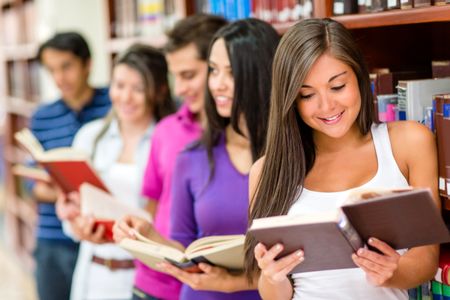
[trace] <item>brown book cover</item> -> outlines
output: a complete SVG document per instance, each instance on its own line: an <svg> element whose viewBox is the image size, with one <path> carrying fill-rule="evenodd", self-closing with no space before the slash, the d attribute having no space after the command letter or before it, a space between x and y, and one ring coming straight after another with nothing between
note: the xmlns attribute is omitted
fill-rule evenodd
<svg viewBox="0 0 450 300"><path fill-rule="evenodd" d="M445 168L446 164L444 154L444 134L442 124L443 126L443 110L444 100L447 95L443 94L434 96L435 106L434 119L436 135L438 155L438 168L439 182L438 186L440 195L446 197L447 195L445 179L446 177L446 170Z"/></svg>
<svg viewBox="0 0 450 300"><path fill-rule="evenodd" d="M296 267L291 273L356 267L351 258L351 254L364 245L369 237L376 237L386 242L396 249L403 249L421 245L434 244L450 241L450 235L435 204L429 189L404 189L395 191L383 190L371 190L359 191L350 196L346 204L342 206L342 210L314 214L279 216L259 219L255 219L249 229L249 233L259 241L270 247L277 243L282 243L285 247L279 258L298 249L303 249L305 253L305 261Z"/></svg>
<svg viewBox="0 0 450 300"><path fill-rule="evenodd" d="M450 77L450 61L432 61L432 76L433 78L437 78Z"/></svg>
<svg viewBox="0 0 450 300"><path fill-rule="evenodd" d="M442 157L442 162L439 162L439 169L443 168L443 176L445 179L445 198L444 205L446 209L450 209L450 201L448 200L450 197L450 94L445 94L447 95L442 95L443 100L442 107L442 132L439 136L441 143L441 148L440 150L444 153L440 156Z"/></svg>
<svg viewBox="0 0 450 300"><path fill-rule="evenodd" d="M423 70L419 69L411 71L391 71L383 69L376 69L374 73L374 95L385 95L392 94L396 93L396 86L400 80L409 80L425 78L429 78L430 74L428 70Z"/></svg>

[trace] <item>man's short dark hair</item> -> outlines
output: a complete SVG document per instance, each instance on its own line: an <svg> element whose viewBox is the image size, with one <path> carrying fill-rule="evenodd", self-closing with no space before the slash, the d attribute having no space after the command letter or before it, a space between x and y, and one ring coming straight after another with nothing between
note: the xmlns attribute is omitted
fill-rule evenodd
<svg viewBox="0 0 450 300"><path fill-rule="evenodd" d="M197 14L188 17L177 22L172 30L167 33L168 41L164 51L168 53L174 52L192 43L196 46L198 53L200 59L206 61L210 42L215 33L222 27L227 24L227 21L222 17L214 15L202 14Z"/></svg>
<svg viewBox="0 0 450 300"><path fill-rule="evenodd" d="M45 49L52 49L69 52L81 59L84 64L89 61L91 57L91 53L88 45L84 37L80 34L76 32L62 32L56 34L51 38L45 42L40 46L38 50L37 58L42 64L42 55Z"/></svg>

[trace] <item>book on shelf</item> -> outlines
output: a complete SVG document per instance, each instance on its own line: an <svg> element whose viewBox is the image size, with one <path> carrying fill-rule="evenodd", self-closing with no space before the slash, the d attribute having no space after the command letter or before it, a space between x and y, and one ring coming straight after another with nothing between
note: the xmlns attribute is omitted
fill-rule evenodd
<svg viewBox="0 0 450 300"><path fill-rule="evenodd" d="M450 299L450 245L448 244L441 245L439 261L439 266L434 278L431 282L431 288L433 299Z"/></svg>
<svg viewBox="0 0 450 300"><path fill-rule="evenodd" d="M112 228L116 220L119 220L126 215L132 215L140 217L152 223L152 217L148 212L141 208L133 206L112 196L111 194L88 183L83 183L80 187L80 201L81 215L89 215L95 217L94 229L101 224L105 229L104 237L108 240L113 240Z"/></svg>
<svg viewBox="0 0 450 300"><path fill-rule="evenodd" d="M450 94L440 94L434 95L433 104L434 114L433 112L434 126L436 135L438 154L438 166L439 182L438 186L440 195L446 198L450 197ZM450 204L446 200L443 205L448 209L450 209Z"/></svg>
<svg viewBox="0 0 450 300"><path fill-rule="evenodd" d="M414 4L413 5L414 1L415 0L400 0L400 5L401 9L408 9L413 8Z"/></svg>
<svg viewBox="0 0 450 300"><path fill-rule="evenodd" d="M444 60L446 61L432 61L431 65L432 71L432 77L435 78L439 78L450 77L450 61L448 60Z"/></svg>
<svg viewBox="0 0 450 300"><path fill-rule="evenodd" d="M333 14L336 15L353 14L358 12L358 5L357 1L351 0L334 0L333 3Z"/></svg>
<svg viewBox="0 0 450 300"><path fill-rule="evenodd" d="M388 10L395 9L399 9L401 7L400 0L387 0L387 8Z"/></svg>
<svg viewBox="0 0 450 300"><path fill-rule="evenodd" d="M74 191L78 191L82 183L87 182L104 190L109 192L106 186L91 166L89 162L89 156L86 152L76 149L68 147L57 148L45 151L42 146L33 134L27 127L14 134L15 139L30 153L34 160L42 166L48 172L55 183L66 193Z"/></svg>
<svg viewBox="0 0 450 300"><path fill-rule="evenodd" d="M17 164L12 167L12 173L18 176L38 181L49 183L52 181L50 176L46 171L41 168L28 166L26 165L21 164Z"/></svg>
<svg viewBox="0 0 450 300"><path fill-rule="evenodd" d="M434 5L437 6L446 5L446 0L434 0Z"/></svg>
<svg viewBox="0 0 450 300"><path fill-rule="evenodd" d="M372 236L385 242L395 249L402 249L450 241L450 234L442 219L440 212L429 189L415 189L411 188L387 190L380 189L364 190L357 190L350 194L343 206L336 210L320 213L277 216L258 219L254 220L248 232L257 240L270 247L278 243L284 244L284 249L279 258L298 249L303 249L305 253L305 261L298 265L292 272L302 272L348 268L356 267L351 258L351 254L366 245L366 241Z"/></svg>
<svg viewBox="0 0 450 300"><path fill-rule="evenodd" d="M406 119L409 120L423 121L423 113L425 108L432 106L433 94L450 93L450 78L439 78L435 79L400 80L397 87L398 91L398 104L399 110L403 110L406 111Z"/></svg>
<svg viewBox="0 0 450 300"><path fill-rule="evenodd" d="M130 252L133 256L152 269L158 270L156 265L161 262L168 262L188 272L201 272L197 265L202 262L232 270L238 271L243 269L244 257L244 248L243 250L245 235L234 235L210 236L201 238L193 242L183 251L170 246L155 242L147 238L136 232L136 240L126 238L119 243L120 246Z"/></svg>
<svg viewBox="0 0 450 300"><path fill-rule="evenodd" d="M432 5L431 0L414 0L414 7L416 8L423 7L427 7Z"/></svg>

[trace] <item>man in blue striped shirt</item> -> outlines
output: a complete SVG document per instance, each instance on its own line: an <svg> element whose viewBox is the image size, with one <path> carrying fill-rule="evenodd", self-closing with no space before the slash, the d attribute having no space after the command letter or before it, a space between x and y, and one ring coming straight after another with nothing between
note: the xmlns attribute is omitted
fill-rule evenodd
<svg viewBox="0 0 450 300"><path fill-rule="evenodd" d="M30 128L42 145L46 150L55 148L71 146L74 137L79 128L86 123L95 119L102 117L109 111L110 101L107 88L96 89L91 87L88 82L91 64L91 57L89 48L83 37L77 33L71 32L57 34L39 47L38 58L41 64L48 70L60 91L61 98L52 103L40 107L31 118ZM78 254L78 245L63 233L61 222L57 217L55 211L55 202L58 194L55 186L41 182L36 182L33 187L33 194L38 202L38 212L37 245L35 250L36 268L36 278L39 297L42 300L56 300L69 299L72 276Z"/></svg>

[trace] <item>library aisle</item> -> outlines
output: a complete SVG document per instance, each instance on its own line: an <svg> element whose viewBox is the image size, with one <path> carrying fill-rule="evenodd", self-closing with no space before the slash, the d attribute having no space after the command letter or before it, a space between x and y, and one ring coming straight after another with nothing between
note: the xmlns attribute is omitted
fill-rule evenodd
<svg viewBox="0 0 450 300"><path fill-rule="evenodd" d="M34 282L31 274L27 273L20 265L17 259L5 245L4 218L3 219L4 207L4 194L0 186L0 299L17 300L37 300Z"/></svg>

